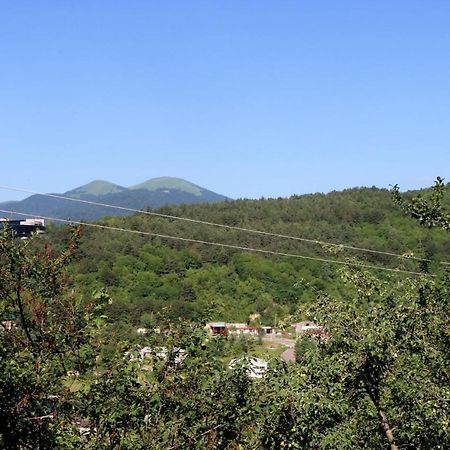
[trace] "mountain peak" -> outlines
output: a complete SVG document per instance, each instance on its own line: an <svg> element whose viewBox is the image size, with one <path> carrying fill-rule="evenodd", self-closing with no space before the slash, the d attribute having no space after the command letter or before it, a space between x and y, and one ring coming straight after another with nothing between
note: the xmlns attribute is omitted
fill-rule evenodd
<svg viewBox="0 0 450 450"><path fill-rule="evenodd" d="M148 180L144 182L130 187L130 190L144 189L142 190L154 191L159 189L166 190L174 189L186 192L197 196L201 196L203 189L200 187L186 180L180 178L170 177L156 177Z"/></svg>
<svg viewBox="0 0 450 450"><path fill-rule="evenodd" d="M79 187L65 193L65 195L75 198L80 198L87 195L96 197L108 194L119 192L126 190L127 189L123 187L104 180L95 180L91 182Z"/></svg>

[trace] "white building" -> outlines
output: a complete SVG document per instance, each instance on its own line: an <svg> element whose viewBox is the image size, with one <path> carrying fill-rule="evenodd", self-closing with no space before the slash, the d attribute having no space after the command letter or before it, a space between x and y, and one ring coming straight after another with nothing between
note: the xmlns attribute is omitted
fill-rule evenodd
<svg viewBox="0 0 450 450"><path fill-rule="evenodd" d="M231 360L228 366L231 369L241 366L245 367L246 371L248 377L254 379L258 379L263 377L268 369L268 362L262 359L252 356L244 356L246 357L236 358Z"/></svg>

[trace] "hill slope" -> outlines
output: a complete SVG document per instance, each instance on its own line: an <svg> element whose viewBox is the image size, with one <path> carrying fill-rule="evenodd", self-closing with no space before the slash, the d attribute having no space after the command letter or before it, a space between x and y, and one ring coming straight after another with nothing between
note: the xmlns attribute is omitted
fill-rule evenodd
<svg viewBox="0 0 450 450"><path fill-rule="evenodd" d="M352 298L354 292L341 278L343 266L310 259L270 256L231 249L85 227L83 231L81 258L73 268L75 286L88 297L93 290L106 286L114 299L109 315L114 321L123 319L144 325L151 315L164 309L175 317L199 318L213 310L213 319L243 322L256 311L266 325L297 311L299 305L315 301L320 291L339 298ZM295 196L287 199L243 200L206 205L200 204L161 208L159 212L194 219L261 230L308 239L312 242L294 240L142 215L107 219L102 222L112 226L180 237L296 254L307 257L347 261L357 261L376 266L415 271L427 270L427 266L407 258L401 259L379 253L365 253L339 247L319 245L314 240L331 242L401 254L413 254L433 260L448 260L450 245L447 235L437 230L423 229L392 204L390 191L373 188L355 188L340 192ZM407 276L401 273L366 270L385 281ZM63 227L58 227L45 237L56 242L67 233Z"/></svg>

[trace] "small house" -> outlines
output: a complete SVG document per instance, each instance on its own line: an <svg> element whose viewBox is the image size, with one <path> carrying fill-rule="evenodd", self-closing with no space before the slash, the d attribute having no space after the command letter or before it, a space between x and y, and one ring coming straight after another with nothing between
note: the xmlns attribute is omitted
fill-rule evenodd
<svg viewBox="0 0 450 450"><path fill-rule="evenodd" d="M207 332L213 335L224 335L224 336L228 335L228 328L226 323L224 322L213 322L206 324L205 328L206 328Z"/></svg>

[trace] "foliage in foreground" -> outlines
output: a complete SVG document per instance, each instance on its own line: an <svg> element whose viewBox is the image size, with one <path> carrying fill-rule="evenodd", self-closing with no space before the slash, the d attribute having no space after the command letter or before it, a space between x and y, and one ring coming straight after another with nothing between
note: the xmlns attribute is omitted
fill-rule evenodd
<svg viewBox="0 0 450 450"><path fill-rule="evenodd" d="M381 280L361 271L342 270L340 276L352 292L352 301L337 299L318 292L314 304L306 305L301 313L324 325L331 337L315 345L304 346L301 363L290 365L275 361L264 380L250 381L243 370L227 371L217 353L218 341L207 340L201 327L187 321L167 322L159 334L155 331L147 336L147 344L153 348L163 345L170 351L166 359L155 355L142 361L130 342L119 339L112 350L107 344L113 339L114 328L103 314L109 299L102 291L87 299L75 294L63 271L76 250L78 236L76 232L65 251L55 254L48 248L36 253L39 242L11 240L6 233L0 237L0 310L4 326L0 338L0 446L4 448L178 449L193 448L215 449L346 448L450 448L450 384L450 329L449 325L450 279L445 272L428 277ZM177 347L185 349L188 355L180 365L175 357Z"/></svg>

